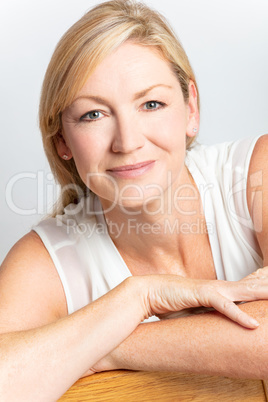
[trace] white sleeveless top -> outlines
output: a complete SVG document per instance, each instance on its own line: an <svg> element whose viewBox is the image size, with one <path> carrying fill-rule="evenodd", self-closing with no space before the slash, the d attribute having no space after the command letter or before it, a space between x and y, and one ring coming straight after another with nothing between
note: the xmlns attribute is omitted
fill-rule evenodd
<svg viewBox="0 0 268 402"><path fill-rule="evenodd" d="M247 177L250 160L256 142L259 137L232 142L227 142L212 146L196 145L186 153L185 163L193 177L200 192L204 211L217 278L233 281L241 279L264 265L258 250L257 241L248 209L246 195ZM41 238L54 263L62 282L66 297L69 314L83 307L106 293L131 275L128 268L109 235L100 202L97 196L92 193L87 197L82 198L78 205L70 204L64 210L64 214L56 217L45 219L32 228Z"/></svg>

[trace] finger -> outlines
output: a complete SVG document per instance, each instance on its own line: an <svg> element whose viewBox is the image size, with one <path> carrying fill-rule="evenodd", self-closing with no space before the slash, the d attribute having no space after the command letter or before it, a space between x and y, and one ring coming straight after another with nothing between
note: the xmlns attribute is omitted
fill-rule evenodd
<svg viewBox="0 0 268 402"><path fill-rule="evenodd" d="M242 281L225 283L220 282L216 284L216 289L220 294L229 299L233 301L247 301L260 300L260 299L264 300L268 300L268 277L264 280L260 277L254 277L256 278L251 278L240 280Z"/></svg>
<svg viewBox="0 0 268 402"><path fill-rule="evenodd" d="M268 266L265 267L261 268L260 268L244 278L245 279L250 279L258 277L267 278L268 276Z"/></svg>
<svg viewBox="0 0 268 402"><path fill-rule="evenodd" d="M234 300L245 301L259 300L261 299L265 300L268 299L268 278L260 276L257 277L252 279L248 279L240 283L242 286L240 290L238 287L237 292L238 290L237 296L238 296L240 292L240 298L235 297L237 298ZM235 288L235 283L234 285L234 290Z"/></svg>
<svg viewBox="0 0 268 402"><path fill-rule="evenodd" d="M235 322L247 328L253 329L258 328L259 324L254 318L250 316L246 313L241 310L235 303L218 293L212 293L209 298L209 304L213 307L218 311Z"/></svg>

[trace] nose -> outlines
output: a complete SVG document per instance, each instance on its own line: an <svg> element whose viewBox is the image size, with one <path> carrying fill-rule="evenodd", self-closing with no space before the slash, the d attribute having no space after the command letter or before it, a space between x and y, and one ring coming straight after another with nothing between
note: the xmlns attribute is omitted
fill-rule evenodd
<svg viewBox="0 0 268 402"><path fill-rule="evenodd" d="M120 120L118 117L117 122L113 139L112 146L112 151L116 153L130 153L138 149L143 147L145 142L145 138L143 134L141 129L133 117L124 117L123 119L121 115Z"/></svg>

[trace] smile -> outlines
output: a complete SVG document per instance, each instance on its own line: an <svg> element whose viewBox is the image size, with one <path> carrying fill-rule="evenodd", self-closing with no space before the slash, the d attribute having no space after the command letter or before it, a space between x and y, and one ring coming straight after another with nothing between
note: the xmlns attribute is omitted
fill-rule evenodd
<svg viewBox="0 0 268 402"><path fill-rule="evenodd" d="M120 177L123 178L133 178L141 175L152 169L155 163L154 159L153 161L147 161L135 164L130 165L126 165L120 166L110 169L106 170L114 176Z"/></svg>

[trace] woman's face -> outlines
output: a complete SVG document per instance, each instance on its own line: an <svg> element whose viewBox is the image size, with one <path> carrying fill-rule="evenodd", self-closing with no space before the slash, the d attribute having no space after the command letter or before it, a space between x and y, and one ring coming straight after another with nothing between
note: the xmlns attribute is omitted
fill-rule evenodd
<svg viewBox="0 0 268 402"><path fill-rule="evenodd" d="M58 143L58 152L61 156L65 153L73 157L78 171L84 183L99 196L104 207L108 207L112 202L127 207L138 207L144 203L148 203L161 193L165 193L170 184L178 182L185 169L184 164L186 141L186 135L193 136L193 128L198 128L198 113L196 101L196 93L193 83L190 84L190 101L185 105L180 85L170 66L155 49L138 45L127 41L110 55L106 57L89 78L71 105L62 112L63 135L65 142Z"/></svg>

